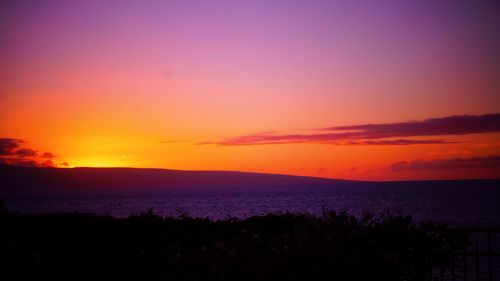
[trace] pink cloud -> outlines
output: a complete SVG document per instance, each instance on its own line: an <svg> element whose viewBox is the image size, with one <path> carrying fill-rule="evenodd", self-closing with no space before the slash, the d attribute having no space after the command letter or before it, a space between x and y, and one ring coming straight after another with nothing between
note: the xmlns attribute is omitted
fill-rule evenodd
<svg viewBox="0 0 500 281"><path fill-rule="evenodd" d="M449 141L441 139L423 140L400 139L395 139L397 140L368 140L356 141L338 142L333 144L342 145L406 145L427 144L445 144L458 143L460 142L453 141Z"/></svg>
<svg viewBox="0 0 500 281"><path fill-rule="evenodd" d="M491 156L481 157L459 158L460 157L445 159L421 160L406 161L402 161L396 162L390 165L390 169L397 172L401 171L412 170L423 170L450 169L473 168L500 168L500 156L492 155Z"/></svg>
<svg viewBox="0 0 500 281"><path fill-rule="evenodd" d="M322 129L328 133L304 134L277 134L273 132L254 134L225 138L218 141L208 141L197 144L211 144L223 146L260 145L317 142L338 144L339 145L406 145L429 144L439 144L458 143L453 141L448 141L443 139L425 140L406 139L388 140L380 140L384 139L402 137L414 137L448 135L459 135L500 132L500 113L477 115L459 115L440 118L435 118L418 121L413 121L379 124L366 124L346 126L339 126Z"/></svg>
<svg viewBox="0 0 500 281"><path fill-rule="evenodd" d="M29 148L22 148L15 151L15 154L20 157L33 157L37 155L38 154L37 151L34 150Z"/></svg>
<svg viewBox="0 0 500 281"><path fill-rule="evenodd" d="M55 156L55 155L49 152L46 152L42 154L42 157L45 158L54 158Z"/></svg>
<svg viewBox="0 0 500 281"><path fill-rule="evenodd" d="M25 143L22 139L6 138L0 138L0 164L5 165L19 166L28 167L54 167L55 165L51 159L55 157L52 153L46 152L41 155L41 160L38 156L40 154L35 150L31 148L24 147Z"/></svg>

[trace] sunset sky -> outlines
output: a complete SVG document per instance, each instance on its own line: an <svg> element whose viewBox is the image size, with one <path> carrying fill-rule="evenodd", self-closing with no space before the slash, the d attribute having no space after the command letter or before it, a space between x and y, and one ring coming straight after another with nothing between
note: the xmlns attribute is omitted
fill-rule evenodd
<svg viewBox="0 0 500 281"><path fill-rule="evenodd" d="M290 174L352 179L386 180L464 178L499 178L500 172L500 5L494 1L453 0L391 1L256 1L70 1L23 0L0 2L0 162L13 165L70 167L85 166L149 167L196 170L231 170Z"/></svg>

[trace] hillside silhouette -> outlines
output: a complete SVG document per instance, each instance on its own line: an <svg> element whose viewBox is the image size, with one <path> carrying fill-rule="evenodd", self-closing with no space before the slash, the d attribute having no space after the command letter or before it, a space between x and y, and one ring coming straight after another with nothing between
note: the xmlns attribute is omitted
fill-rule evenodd
<svg viewBox="0 0 500 281"><path fill-rule="evenodd" d="M140 168L92 168L88 167L76 168L52 168L30 167L19 167L3 165L0 169L0 178L2 178L2 189L37 189L48 188L53 189L76 188L125 188L148 187L171 187L194 186L234 186L257 185L312 185L346 183L351 181L320 178L272 174L225 171L196 171Z"/></svg>

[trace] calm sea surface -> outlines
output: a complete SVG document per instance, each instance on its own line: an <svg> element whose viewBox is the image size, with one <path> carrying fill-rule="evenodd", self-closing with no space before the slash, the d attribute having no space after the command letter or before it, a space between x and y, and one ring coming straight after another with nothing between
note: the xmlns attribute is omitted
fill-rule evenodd
<svg viewBox="0 0 500 281"><path fill-rule="evenodd" d="M242 217L271 212L275 213L292 212L310 213L320 215L323 209L332 210L348 210L350 214L359 215L366 211L377 213L385 211L399 211L413 216L416 221L424 221L429 220L448 223L451 227L462 228L500 228L500 181L459 181L457 182L417 182L395 183L354 183L336 184L332 186L281 186L164 188L148 189L140 188L125 190L52 190L0 192L0 196L9 210L30 213L79 212L88 212L112 215L118 217L123 217L152 208L156 213L165 216L178 216L182 214L199 217L209 217L213 219L223 219L229 216ZM494 257L492 261L493 280L500 280L500 259ZM479 250L483 253L486 249L485 235L475 234L470 238L479 242ZM496 252L500 251L500 236L497 232L493 237L492 249ZM485 279L488 271L486 258L481 257L480 272ZM468 258L468 271L475 274L474 259ZM457 264L458 280L463 280L462 265ZM450 274L446 273L445 280L451 280Z"/></svg>
<svg viewBox="0 0 500 281"><path fill-rule="evenodd" d="M8 210L31 213L80 212L108 213L114 216L121 217L151 208L157 213L164 216L178 216L185 213L191 216L219 219L231 216L242 217L266 213L303 212L321 215L322 209L335 210L344 209L355 215L359 215L366 211L377 213L387 210L399 211L413 216L417 221L428 220L447 222L452 226L461 227L471 227L500 228L500 181L461 181L455 182L370 183L354 184L337 184L333 186L263 186L241 187L196 187L144 189L114 190L52 190L0 192Z"/></svg>

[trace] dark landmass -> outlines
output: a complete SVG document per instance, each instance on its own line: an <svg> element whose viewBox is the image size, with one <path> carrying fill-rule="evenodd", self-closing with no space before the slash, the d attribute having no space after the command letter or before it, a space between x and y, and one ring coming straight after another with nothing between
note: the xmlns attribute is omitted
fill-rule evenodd
<svg viewBox="0 0 500 281"><path fill-rule="evenodd" d="M377 217L367 214L360 218L353 217L344 212L325 212L321 218L305 214L272 214L250 217L242 220L230 218L219 221L182 216L178 218L162 218L150 211L123 218L74 213L37 215L12 213L0 207L0 279L5 280L250 280L341 280L345 281L364 280L428 280L431 269L448 269L452 261L454 249L461 249L468 239L460 232L447 230L446 226L432 223L413 224L411 217L398 214L383 214Z"/></svg>
<svg viewBox="0 0 500 281"><path fill-rule="evenodd" d="M232 186L255 185L284 185L331 184L349 181L320 178L272 174L223 171L194 171L159 169L131 168L52 168L4 166L0 166L0 179L2 179L1 188L6 189L38 189L45 188L56 189L79 188L126 188L149 187L171 187L194 186Z"/></svg>
<svg viewBox="0 0 500 281"><path fill-rule="evenodd" d="M350 187L363 186L370 186L375 187L379 186L401 188L428 187L500 186L500 179L466 180L441 180L419 181L405 181L403 186L400 181L386 182L373 182L297 176L288 175L226 171L202 171L138 168L56 168L20 167L0 165L0 190L52 189L62 189L83 188L87 189L98 188L104 188L108 189L119 188L200 187L220 187L229 186L234 187L257 186L300 186L317 185Z"/></svg>

